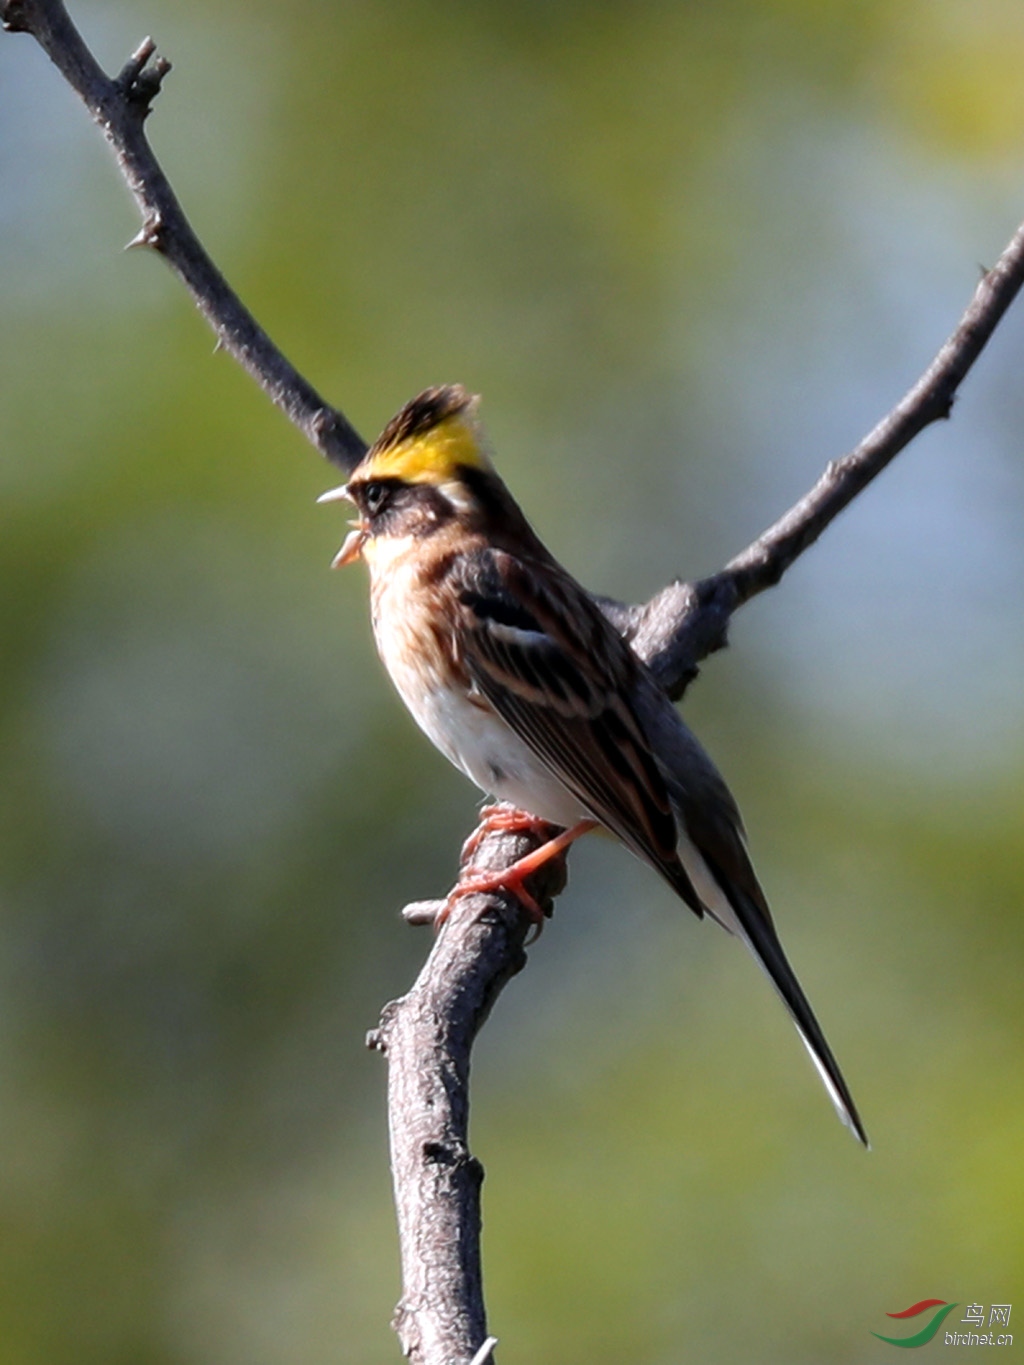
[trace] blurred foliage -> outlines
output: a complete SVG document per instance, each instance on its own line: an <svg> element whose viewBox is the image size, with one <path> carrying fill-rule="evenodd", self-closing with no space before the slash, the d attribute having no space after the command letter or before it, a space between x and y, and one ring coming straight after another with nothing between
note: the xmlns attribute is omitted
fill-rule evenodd
<svg viewBox="0 0 1024 1365"><path fill-rule="evenodd" d="M342 523L312 500L334 478L211 342L179 285L149 256L119 252L135 221L102 141L28 38L0 37L0 1362L33 1365L364 1362L398 1357L386 1322L398 1292L379 1061L362 1050L362 1032L412 977L428 943L397 920L401 903L445 888L476 797L413 730L374 661L361 577L326 573ZM639 598L673 575L710 572L751 538L885 411L932 355L1024 209L1024 15L1017 0L808 0L312 3L84 0L71 8L110 69L149 31L176 66L150 122L151 137L205 242L276 340L368 436L425 384L459 379L481 392L502 469L552 547L594 588ZM1022 890L1024 479L1020 459L1024 322L1018 305L972 377L951 423L926 435L734 629L734 651L709 662L686 707L737 791L786 942L858 1098L876 1148L865 1156L839 1128L772 993L734 943L690 920L646 871L600 840L574 853L572 888L479 1042L473 1143L487 1167L485 1251L491 1322L509 1359L573 1362L886 1361L885 1315L924 1297L1023 1304Z"/></svg>

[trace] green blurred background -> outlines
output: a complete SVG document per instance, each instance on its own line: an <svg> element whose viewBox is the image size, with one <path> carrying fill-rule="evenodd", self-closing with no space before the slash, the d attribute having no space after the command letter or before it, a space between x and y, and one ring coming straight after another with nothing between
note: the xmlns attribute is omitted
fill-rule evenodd
<svg viewBox="0 0 1024 1365"><path fill-rule="evenodd" d="M98 132L29 38L0 35L0 772L0 1362L21 1365L344 1365L399 1358L387 1321L399 1288L385 1145L382 1062L362 1047L381 1005L411 981L430 941L397 917L403 902L446 889L477 799L399 709L372 653L362 572L328 573L344 519L313 498L337 480L212 341L180 285L147 253L121 253L138 221ZM593 588L638 600L672 576L710 573L750 540L885 411L925 366L1024 212L1024 14L1018 0L727 0L720 3L542 3L84 0L71 8L107 68L117 68L147 31L176 64L148 128L203 240L278 343L367 436L426 384L458 380L480 392L503 472L554 551ZM910 1334L885 1316L921 1298L1024 1304L1022 1162L1024 651L1024 306L1018 304L968 383L952 422L923 436L768 596L746 610L688 698L687 712L735 788L787 946L846 1072L875 1144L865 1155L839 1126L776 999L738 945L692 919L643 867L597 840L573 852L571 889L480 1040L474 1078L473 1146L485 1164L485 1268L491 1324L506 1360L533 1362L886 1362L894 1352L870 1333Z"/></svg>

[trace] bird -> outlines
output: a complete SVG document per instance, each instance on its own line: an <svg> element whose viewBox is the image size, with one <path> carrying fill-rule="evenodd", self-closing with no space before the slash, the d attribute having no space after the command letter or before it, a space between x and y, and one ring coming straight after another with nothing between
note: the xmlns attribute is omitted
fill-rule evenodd
<svg viewBox="0 0 1024 1365"><path fill-rule="evenodd" d="M436 747L482 791L503 803L483 813L493 826L559 829L540 848L505 871L464 879L453 894L500 888L516 891L530 913L540 916L521 879L595 827L611 834L659 874L697 917L707 916L745 943L783 1001L840 1118L866 1148L869 1142L849 1088L781 945L765 895L752 866L740 812L724 780L659 683L594 600L544 546L499 475L479 415L479 398L457 384L423 390L393 417L342 485L321 495L319 502L349 501L357 512L332 567L363 561L369 569L372 628L380 658L411 715Z"/></svg>

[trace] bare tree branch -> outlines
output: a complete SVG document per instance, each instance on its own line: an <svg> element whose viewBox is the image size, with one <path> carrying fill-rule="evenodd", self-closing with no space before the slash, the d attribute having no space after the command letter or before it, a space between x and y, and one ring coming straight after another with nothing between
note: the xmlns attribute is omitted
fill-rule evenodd
<svg viewBox="0 0 1024 1365"><path fill-rule="evenodd" d="M379 1028L368 1035L368 1044L387 1054L389 1065L388 1105L392 1166L401 1245L403 1290L393 1323L408 1358L427 1365L470 1362L487 1337L479 1246L482 1167L470 1154L468 1140L470 1055L472 1044L505 983L526 964L525 941L530 926L515 898L501 893L458 900L414 986L405 997L385 1007ZM473 857L475 866L502 869L543 843L542 835L500 832L488 834ZM547 910L567 880L564 858L547 863L530 883L532 893ZM411 917L423 918L417 905Z"/></svg>
<svg viewBox="0 0 1024 1365"><path fill-rule="evenodd" d="M232 289L200 243L145 136L143 125L171 63L156 55L153 40L146 38L115 79L105 75L59 0L1 0L0 18L6 31L31 33L84 103L110 145L142 216L142 229L129 245L149 247L163 256L188 289L199 309L215 332L219 345L234 357L327 460L348 470L365 454L366 444L341 412L327 404L274 345Z"/></svg>
<svg viewBox="0 0 1024 1365"><path fill-rule="evenodd" d="M719 573L694 584L674 581L644 604L629 606L604 598L601 604L673 697L678 698L695 675L699 662L725 644L729 618L740 606L781 579L782 575L862 489L927 425L948 415L962 382L1024 282L1024 224L983 279L961 321L922 377L852 452L830 463L812 489ZM366 444L339 410L328 405L284 357L234 293L199 242L143 133L143 123L170 65L147 38L114 80L106 76L84 43L61 0L0 0L0 19L7 30L32 34L82 99L109 142L142 215L143 226L132 244L150 246L164 256L185 284L224 348L231 353L321 453L344 469L351 469L366 451Z"/></svg>
<svg viewBox="0 0 1024 1365"><path fill-rule="evenodd" d="M692 585L680 582L670 584L641 607L620 608L610 603L607 610L671 696L678 698L695 675L699 662L724 645L731 615L754 596L777 584L796 559L814 543L835 518L927 425L949 416L960 386L1024 283L1024 224L1020 225L996 263L981 279L961 320L924 373L899 402L851 452L830 463L810 491L717 574Z"/></svg>
<svg viewBox="0 0 1024 1365"><path fill-rule="evenodd" d="M392 1161L402 1249L403 1293L394 1321L405 1352L418 1365L469 1365L489 1359L495 1341L487 1336L479 1253L481 1168L468 1149L469 1069L472 1043L505 983L524 965L528 925L519 907L498 893L464 898L439 934L426 964L409 994L385 1008L380 1026L367 1040L388 1056ZM926 425L949 415L957 390L1024 282L1024 225L980 284L959 325L921 378L852 452L830 463L814 487L719 573L696 583L672 582L645 604L630 606L600 598L602 606L672 696L680 697L703 659L724 645L730 616L744 603L774 584L846 506ZM116 79L106 77L84 44L60 0L0 0L0 16L6 29L34 36L85 103L112 147L144 220L136 244L152 247L167 259L226 348L324 456L350 470L365 451L365 444L339 410L329 406L279 352L227 284L197 239L143 134L143 121L169 67L147 38ZM473 861L487 868L506 868L533 845L531 836L491 832L482 842ZM564 860L538 872L532 893L548 907L565 880ZM410 921L431 921L438 905L408 907Z"/></svg>

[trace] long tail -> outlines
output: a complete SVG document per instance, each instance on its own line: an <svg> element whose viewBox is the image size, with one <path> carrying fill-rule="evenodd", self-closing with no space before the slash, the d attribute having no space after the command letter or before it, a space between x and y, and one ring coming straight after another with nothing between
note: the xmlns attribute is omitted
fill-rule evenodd
<svg viewBox="0 0 1024 1365"><path fill-rule="evenodd" d="M738 809L716 767L656 682L645 674L635 696L638 714L672 801L679 835L678 855L700 903L722 926L742 939L765 971L788 1010L842 1121L866 1147L870 1146L854 1102L840 1070L775 932L772 916L748 854ZM693 902L662 864L648 860L692 907Z"/></svg>
<svg viewBox="0 0 1024 1365"><path fill-rule="evenodd" d="M682 859L710 915L728 931L742 939L769 978L788 1011L841 1120L867 1149L870 1144L849 1089L821 1028L779 941L766 905L762 907L736 879L724 875L714 866L705 849L697 850L688 838L681 841ZM753 870L744 856L743 876L757 886Z"/></svg>
<svg viewBox="0 0 1024 1365"><path fill-rule="evenodd" d="M773 928L739 888L732 888L730 900L737 918L741 936L769 978L788 1011L841 1120L867 1149L870 1143L851 1094L830 1047Z"/></svg>

